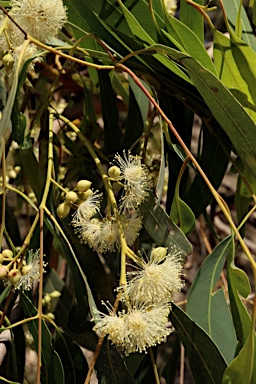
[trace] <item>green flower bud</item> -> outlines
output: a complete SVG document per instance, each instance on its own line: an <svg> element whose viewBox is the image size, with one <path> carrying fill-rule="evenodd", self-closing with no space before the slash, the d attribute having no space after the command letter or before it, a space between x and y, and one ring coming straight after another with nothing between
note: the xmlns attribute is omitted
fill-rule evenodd
<svg viewBox="0 0 256 384"><path fill-rule="evenodd" d="M156 247L158 248L154 248L151 253L151 261L156 263L162 260L166 257L167 253L167 248L163 247Z"/></svg>
<svg viewBox="0 0 256 384"><path fill-rule="evenodd" d="M9 272L8 268L5 266L1 265L0 268L0 279L3 279L7 277Z"/></svg>
<svg viewBox="0 0 256 384"><path fill-rule="evenodd" d="M13 252L11 250L7 249L6 249L2 251L2 256L3 254L4 258L10 259L13 258Z"/></svg>
<svg viewBox="0 0 256 384"><path fill-rule="evenodd" d="M84 201L88 199L89 197L93 195L93 191L90 189L87 190L87 191L80 193L79 194L79 200L83 202Z"/></svg>
<svg viewBox="0 0 256 384"><path fill-rule="evenodd" d="M64 202L59 205L57 209L57 213L58 217L62 219L67 217L70 211L70 207L69 203Z"/></svg>
<svg viewBox="0 0 256 384"><path fill-rule="evenodd" d="M119 167L115 166L113 166L108 169L108 173L109 177L113 178L113 179L117 178L121 175L121 171Z"/></svg>
<svg viewBox="0 0 256 384"><path fill-rule="evenodd" d="M21 278L21 274L20 270L16 269L18 268L12 268L14 269L10 270L8 278L9 278L10 283L14 285L19 282L19 281Z"/></svg>
<svg viewBox="0 0 256 384"><path fill-rule="evenodd" d="M71 191L69 192L65 195L65 198L66 202L73 203L75 203L78 198L77 194L75 192Z"/></svg>
<svg viewBox="0 0 256 384"><path fill-rule="evenodd" d="M79 192L84 192L90 189L92 183L90 181L86 180L81 180L77 183L76 187Z"/></svg>

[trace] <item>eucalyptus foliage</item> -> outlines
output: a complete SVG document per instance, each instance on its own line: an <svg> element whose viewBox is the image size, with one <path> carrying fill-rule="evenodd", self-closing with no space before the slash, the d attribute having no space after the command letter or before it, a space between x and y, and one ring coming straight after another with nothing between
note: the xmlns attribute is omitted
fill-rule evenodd
<svg viewBox="0 0 256 384"><path fill-rule="evenodd" d="M49 0L19 0L11 2L1 1L0 53L2 66L0 81L1 195L0 264L1 344L8 333L9 341L0 353L0 382L26 383L25 350L36 350L36 383L89 383L94 369L99 383L159 383L162 377L167 384L174 383L178 376L178 365L184 364L184 351L195 383L233 383L248 384L256 382L255 335L256 300L250 303L256 281L256 262L244 239L247 224L256 208L256 80L255 1L245 8L240 0L221 0L205 5L203 0L181 0L176 15L168 10L164 0L68 0L53 2ZM206 243L209 254L199 268L191 286L183 285L181 268L193 249L187 237L203 219L209 227L215 248ZM237 176L234 216L218 190L230 168ZM221 239L216 233L214 218L208 211L217 205L230 228L228 236ZM167 337L172 351L161 370L156 363ZM248 261L247 273L235 264L239 245ZM199 139L193 139L195 115L200 121ZM81 347L94 351L90 368ZM213 43L213 55L207 51L205 30ZM187 295L185 304L175 300L181 289ZM216 12L222 16L223 24L221 30L217 25ZM220 285L220 276L224 274L227 287ZM197 153L192 147L192 140L197 140Z"/></svg>

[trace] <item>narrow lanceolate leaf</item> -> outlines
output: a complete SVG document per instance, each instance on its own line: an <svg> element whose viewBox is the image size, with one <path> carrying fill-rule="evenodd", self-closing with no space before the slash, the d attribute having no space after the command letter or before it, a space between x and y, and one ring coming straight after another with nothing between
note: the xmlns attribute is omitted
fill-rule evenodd
<svg viewBox="0 0 256 384"><path fill-rule="evenodd" d="M54 349L52 343L52 338L49 330L44 321L42 321L42 357L41 384L54 384L56 383L61 384L65 383L63 367L59 356ZM23 310L26 318L34 317L37 313L37 310L27 296L20 293ZM29 330L33 337L36 351L38 347L38 320L28 321Z"/></svg>
<svg viewBox="0 0 256 384"><path fill-rule="evenodd" d="M237 337L239 341L238 348L239 350L244 345L250 333L251 325L251 320L249 314L242 301L240 295L245 298L249 295L250 291L250 284L247 276L245 272L235 266L234 261L234 244L233 247L233 256L231 253L228 259L227 268L227 276L229 291L229 295L232 315Z"/></svg>
<svg viewBox="0 0 256 384"><path fill-rule="evenodd" d="M182 343L186 351L192 373L196 384L200 384L204 383L211 384L220 384L226 367L226 364L220 352L215 344L202 328L197 325L187 314L174 304L173 305L169 316L170 320L180 336Z"/></svg>
<svg viewBox="0 0 256 384"><path fill-rule="evenodd" d="M181 1L180 4L180 20L192 30L198 37L201 42L204 43L204 21L202 16L198 11L197 9L196 9L185 1ZM201 5L204 5L204 0L195 0L195 3L197 3Z"/></svg>
<svg viewBox="0 0 256 384"><path fill-rule="evenodd" d="M230 384L234 383L239 384L249 384L249 383L253 384L252 378L253 370L255 363L255 356L254 352L255 344L255 335L253 328L243 347L236 358L235 358L227 368L225 372L223 377L222 384Z"/></svg>
<svg viewBox="0 0 256 384"><path fill-rule="evenodd" d="M183 233L171 220L160 205L156 203L155 197L152 194L147 201L140 206L140 209L143 216L143 224L145 228L151 237L155 242L158 245L169 247L173 244L179 251L180 249L183 259L192 251L191 245Z"/></svg>
<svg viewBox="0 0 256 384"><path fill-rule="evenodd" d="M198 62L192 58L174 49L159 45L152 45L149 50L161 50L182 64L187 70L195 86L201 94L216 120L217 120L229 137L237 152L240 156L242 160L247 166L252 173L256 176L256 130L255 124L243 107L227 88L223 84L218 78L206 69Z"/></svg>
<svg viewBox="0 0 256 384"><path fill-rule="evenodd" d="M246 44L248 44L255 52L256 50L256 42L251 25L245 10L242 6L240 18L242 34L242 38ZM223 0L224 5L230 24L230 26L233 30L237 22L238 11L239 9L241 0Z"/></svg>
<svg viewBox="0 0 256 384"><path fill-rule="evenodd" d="M246 61L242 60L240 64L236 61L234 56L239 49L232 43L231 39L226 36L218 31L214 31L214 60L218 75L219 78L223 83L232 93L239 101L250 115L254 121L256 116L254 101L255 97L255 91L254 89L251 94L250 92L251 85L243 78L241 68L241 64L245 68ZM251 77L254 78L252 71L251 73Z"/></svg>
<svg viewBox="0 0 256 384"><path fill-rule="evenodd" d="M175 17L169 16L166 20L166 26L168 33L162 29L162 32L167 38L171 40L175 46L175 40L183 48L182 51L184 51L191 55L202 64L202 65L215 74L217 74L215 67L212 61L203 44L198 37L187 25L183 23Z"/></svg>
<svg viewBox="0 0 256 384"><path fill-rule="evenodd" d="M193 212L190 208L184 201L180 199L179 195L175 194L174 200L172 205L170 217L181 229L185 234L189 233L193 230L195 223L196 220Z"/></svg>
<svg viewBox="0 0 256 384"><path fill-rule="evenodd" d="M220 277L220 274L231 246L231 238L229 237L221 242L205 260L198 271L191 287L188 298L187 307L187 312L191 318L205 330L217 345L223 356L228 363L233 359L235 352L237 342L231 315L229 311L227 303L224 296L223 290L219 290L214 293L213 291L217 281Z"/></svg>

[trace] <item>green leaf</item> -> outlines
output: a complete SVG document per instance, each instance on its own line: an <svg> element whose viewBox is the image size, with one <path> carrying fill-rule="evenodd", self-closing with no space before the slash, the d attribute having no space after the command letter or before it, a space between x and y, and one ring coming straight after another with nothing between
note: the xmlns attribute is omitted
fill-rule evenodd
<svg viewBox="0 0 256 384"><path fill-rule="evenodd" d="M235 266L234 261L234 255L235 249L233 244L233 256L231 252L228 259L227 268L227 278L228 282L231 311L236 332L239 343L238 348L242 347L249 336L251 327L251 320L247 310L241 300L240 295L245 298L249 295L250 291L250 284L247 276L245 272Z"/></svg>
<svg viewBox="0 0 256 384"><path fill-rule="evenodd" d="M19 159L26 177L37 198L38 199L39 199L41 194L41 190L39 182L39 165L37 160L34 154L32 147L31 147L27 149L19 149L18 152Z"/></svg>
<svg viewBox="0 0 256 384"><path fill-rule="evenodd" d="M88 370L88 364L84 355L80 347L75 343L73 341L70 336L65 333L60 331L61 330L56 330L55 345L55 350L59 355L61 359L63 365L65 377L65 383L85 384L84 383Z"/></svg>
<svg viewBox="0 0 256 384"><path fill-rule="evenodd" d="M129 93L129 106L126 124L125 134L122 141L122 149L130 149L136 141L140 138L143 133L145 124L147 117L149 106L149 100L142 91L129 77L130 92Z"/></svg>
<svg viewBox="0 0 256 384"><path fill-rule="evenodd" d="M61 384L65 384L64 373L62 364L59 356L54 349L52 345L52 338L49 330L44 321L42 321L42 359L41 382L43 384ZM20 294L21 300L24 313L26 318L32 317L37 314L37 310L27 296L21 293ZM30 331L33 337L36 350L38 350L38 320L34 320L27 323Z"/></svg>
<svg viewBox="0 0 256 384"><path fill-rule="evenodd" d="M176 193L175 197L172 205L170 217L176 225L178 225L185 234L189 233L193 230L195 223L196 220L193 212L187 204L182 200L180 198Z"/></svg>
<svg viewBox="0 0 256 384"><path fill-rule="evenodd" d="M242 34L242 38L246 44L248 44L255 52L256 50L256 43L252 28L244 7L242 7L241 12L241 22ZM230 23L230 27L234 30L235 30L236 21L238 12L240 5L240 0L223 0L224 5L227 15L228 19Z"/></svg>
<svg viewBox="0 0 256 384"><path fill-rule="evenodd" d="M196 324L187 314L174 304L172 304L172 310L170 313L169 318L175 328L179 334L187 355L192 373L196 384L200 384L205 383L220 384L222 379L223 374L226 368L226 364L222 356L217 347L205 331Z"/></svg>
<svg viewBox="0 0 256 384"><path fill-rule="evenodd" d="M230 384L234 383L239 384L249 384L249 383L253 384L252 378L252 374L255 363L255 354L254 350L255 346L255 333L253 328L245 343L238 355L231 363L227 368L225 372L223 377L222 384Z"/></svg>
<svg viewBox="0 0 256 384"><path fill-rule="evenodd" d="M202 16L199 12L199 11L189 4L188 4L185 0L180 2L180 21L193 31L197 36L203 45L204 42L204 21ZM195 3L202 5L204 5L204 0L195 0Z"/></svg>
<svg viewBox="0 0 256 384"><path fill-rule="evenodd" d="M202 41L198 37L187 25L181 22L173 16L169 16L166 22L166 28L168 33L163 29L162 32L175 46L175 42L178 42L183 49L182 51L184 51L191 55L195 59L199 61L202 65L215 74L217 74L215 67L211 59L204 46Z"/></svg>
<svg viewBox="0 0 256 384"><path fill-rule="evenodd" d="M150 46L150 50L160 50L164 51L174 59L182 63L187 70L195 86L201 94L213 115L225 131L236 149L242 160L247 166L254 176L256 176L256 135L255 124L250 117L245 111L242 105L238 102L227 88L210 72L201 66L200 63L184 54L173 49L159 45Z"/></svg>
<svg viewBox="0 0 256 384"><path fill-rule="evenodd" d="M121 132L119 127L118 120L119 116L116 101L116 96L112 88L112 87L109 75L106 71L99 71L98 73L100 85L100 92L102 108L102 115L104 122L104 139L107 152L111 154L114 154L120 150Z"/></svg>
<svg viewBox="0 0 256 384"><path fill-rule="evenodd" d="M171 244L172 245L176 245L177 250L180 250L184 259L192 250L191 245L183 233L170 219L166 213L160 205L156 203L155 197L152 194L145 203L140 206L140 210L143 216L143 224L145 228L151 237L157 245L165 246L169 248Z"/></svg>
<svg viewBox="0 0 256 384"><path fill-rule="evenodd" d="M229 237L222 241L204 261L197 273L189 292L187 306L187 312L190 317L207 332L214 342L215 342L223 356L228 363L234 358L237 341L232 320L224 294L222 289L214 293L214 288L222 270L231 245L231 238Z"/></svg>
<svg viewBox="0 0 256 384"><path fill-rule="evenodd" d="M98 380L100 384L136 384L135 380L125 365L124 360L114 346L109 342L111 341L105 339L101 348L99 356L95 366Z"/></svg>
<svg viewBox="0 0 256 384"><path fill-rule="evenodd" d="M226 134L216 122L209 122L206 126L203 122L202 126L203 130L202 135L202 148L198 158L205 173L216 190L219 188L225 174L229 161L228 155L231 151L231 142ZM208 187L205 183L200 174L197 173L191 184L185 193L184 200L192 210L196 218L200 216L200 215L212 201L213 197Z"/></svg>

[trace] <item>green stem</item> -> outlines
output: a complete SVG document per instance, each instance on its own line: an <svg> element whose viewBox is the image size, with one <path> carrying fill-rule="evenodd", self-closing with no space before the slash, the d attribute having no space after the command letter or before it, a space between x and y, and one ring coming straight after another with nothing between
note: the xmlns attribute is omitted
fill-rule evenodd
<svg viewBox="0 0 256 384"><path fill-rule="evenodd" d="M74 130L74 131L83 143L87 149L95 163L104 183L104 186L110 200L111 204L118 227L119 234L121 247L121 260L120 281L119 285L126 285L126 256L128 248L125 238L123 228L121 222L115 197L109 178L105 171L105 170L92 145L89 141L81 132L77 126L68 120L68 119L61 115L58 115L58 118L67 124L70 128Z"/></svg>
<svg viewBox="0 0 256 384"><path fill-rule="evenodd" d="M0 237L0 243L2 247L3 240L3 236L5 225L5 218L6 198L6 172L5 153L5 144L3 136L1 139L2 155L2 207L1 218Z"/></svg>

